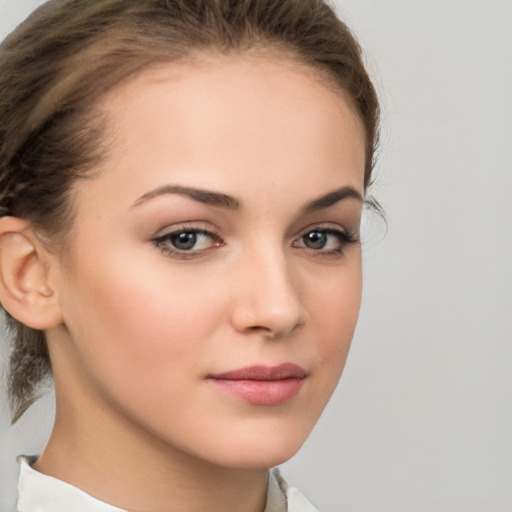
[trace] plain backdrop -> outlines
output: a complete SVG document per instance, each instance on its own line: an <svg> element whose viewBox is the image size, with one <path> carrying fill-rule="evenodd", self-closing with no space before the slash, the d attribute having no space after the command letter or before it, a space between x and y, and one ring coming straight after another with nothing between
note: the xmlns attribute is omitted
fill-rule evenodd
<svg viewBox="0 0 512 512"><path fill-rule="evenodd" d="M364 300L359 324L343 378L324 415L300 453L282 468L285 476L325 512L506 512L512 511L512 165L512 0L339 0L339 13L357 33L383 102L383 136L374 194L381 200L387 213L389 228L384 239L382 223L370 216L366 221ZM4 395L0 401L0 511L13 511L18 468L14 458L18 453L38 453L49 435L54 404L50 393L32 408L17 426L10 427ZM4 36L40 2L32 0L0 0L0 37ZM0 343L0 360L6 360L6 343Z"/></svg>

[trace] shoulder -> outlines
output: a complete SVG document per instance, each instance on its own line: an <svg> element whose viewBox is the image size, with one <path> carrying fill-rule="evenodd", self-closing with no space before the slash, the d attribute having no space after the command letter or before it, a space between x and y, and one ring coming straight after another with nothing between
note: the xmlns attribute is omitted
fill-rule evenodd
<svg viewBox="0 0 512 512"><path fill-rule="evenodd" d="M274 479L285 497L287 506L285 510L288 512L319 512L299 490L289 485L288 484L280 473L278 469L273 469L271 473L271 480L269 487L272 485L272 479Z"/></svg>
<svg viewBox="0 0 512 512"><path fill-rule="evenodd" d="M319 512L307 499L304 495L299 492L296 488L290 487L287 494L288 506L288 512Z"/></svg>
<svg viewBox="0 0 512 512"><path fill-rule="evenodd" d="M37 456L19 456L18 461L20 465L20 474L18 486L18 503L17 508L18 512L54 512L58 511L81 512L127 512L118 508L99 501L81 490L67 483L39 472L32 468L32 464L37 460Z"/></svg>

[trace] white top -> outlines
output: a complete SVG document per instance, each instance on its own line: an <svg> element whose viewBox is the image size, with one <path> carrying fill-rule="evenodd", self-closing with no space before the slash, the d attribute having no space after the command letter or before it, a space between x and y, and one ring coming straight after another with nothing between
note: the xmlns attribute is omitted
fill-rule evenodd
<svg viewBox="0 0 512 512"><path fill-rule="evenodd" d="M67 483L39 472L30 467L38 457L30 457L20 456L18 460L21 466L18 488L18 512L127 512L127 511L105 503L89 495L83 491ZM276 468L269 473L269 481L266 507L264 512L318 512L311 504L297 489L288 486Z"/></svg>

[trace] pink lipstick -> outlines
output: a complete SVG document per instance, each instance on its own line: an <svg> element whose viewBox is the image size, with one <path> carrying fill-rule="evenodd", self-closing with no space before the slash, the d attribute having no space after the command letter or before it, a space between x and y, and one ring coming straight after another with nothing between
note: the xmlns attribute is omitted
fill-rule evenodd
<svg viewBox="0 0 512 512"><path fill-rule="evenodd" d="M254 405L279 405L289 400L298 394L307 375L306 371L299 366L291 363L286 363L275 367L261 366L253 366L218 374L210 375L207 379L223 390L235 395Z"/></svg>

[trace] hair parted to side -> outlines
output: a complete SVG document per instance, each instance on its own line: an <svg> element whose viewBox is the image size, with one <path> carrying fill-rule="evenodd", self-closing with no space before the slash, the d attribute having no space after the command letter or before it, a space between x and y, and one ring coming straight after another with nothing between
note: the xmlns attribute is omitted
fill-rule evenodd
<svg viewBox="0 0 512 512"><path fill-rule="evenodd" d="M117 84L153 65L177 61L201 53L241 53L254 49L277 50L281 56L294 60L315 70L320 78L342 91L362 120L366 130L366 149L365 190L370 183L378 139L379 109L376 93L363 64L360 47L345 24L337 18L332 8L321 0L50 0L38 9L0 45L0 216L10 215L28 220L36 230L53 243L62 243L74 219L70 190L74 180L87 178L105 155L108 148L101 119L94 109L95 103L106 92ZM43 333L23 325L6 313L12 337L12 347L8 380L8 393L15 422L32 402L38 385L52 371Z"/></svg>

